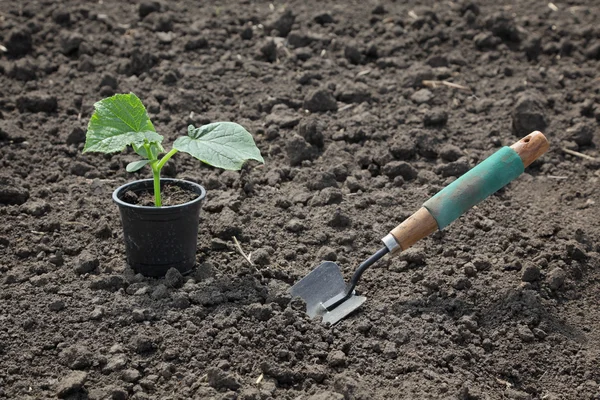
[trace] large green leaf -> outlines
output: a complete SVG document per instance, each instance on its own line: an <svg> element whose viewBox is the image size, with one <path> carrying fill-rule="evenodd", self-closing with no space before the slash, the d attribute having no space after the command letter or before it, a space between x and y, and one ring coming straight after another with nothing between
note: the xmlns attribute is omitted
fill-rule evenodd
<svg viewBox="0 0 600 400"><path fill-rule="evenodd" d="M108 153L119 152L129 145L140 146L146 143L160 143L163 139L162 135L157 134L144 106L139 98L134 93L128 94L118 94L100 101L94 104L95 111L90 120L86 134L86 141L83 152L99 152Z"/></svg>
<svg viewBox="0 0 600 400"><path fill-rule="evenodd" d="M215 167L231 170L239 170L246 161L251 159L259 161L264 163L264 160L255 144L252 135L244 129L241 125L231 122L216 122L196 128L191 124L188 128L188 136L178 138L174 143L173 148L189 154L205 163Z"/></svg>

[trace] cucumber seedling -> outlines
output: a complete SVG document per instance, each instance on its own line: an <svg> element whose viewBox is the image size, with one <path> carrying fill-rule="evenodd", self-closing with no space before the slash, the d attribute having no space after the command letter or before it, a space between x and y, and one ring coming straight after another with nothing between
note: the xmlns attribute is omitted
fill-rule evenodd
<svg viewBox="0 0 600 400"><path fill-rule="evenodd" d="M251 134L240 125L232 122L215 122L197 128L192 125L188 125L188 135L177 138L170 151L166 152L162 145L163 137L157 133L141 100L133 93L117 94L94 104L95 110L89 122L86 134L86 140L83 152L91 152L114 153L123 151L129 145L142 159L128 164L126 168L127 172L135 172L148 165L152 168L155 206L161 207L160 178L161 170L171 157L179 151L187 153L204 163L215 167L230 170L240 170L246 160L254 160L265 163L256 145ZM165 153L159 160L159 155Z"/></svg>

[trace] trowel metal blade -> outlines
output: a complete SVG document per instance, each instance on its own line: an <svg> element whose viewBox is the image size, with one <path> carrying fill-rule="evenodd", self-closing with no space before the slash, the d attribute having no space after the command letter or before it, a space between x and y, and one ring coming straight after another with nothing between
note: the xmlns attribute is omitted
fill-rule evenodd
<svg viewBox="0 0 600 400"><path fill-rule="evenodd" d="M353 295L333 310L327 312L327 309L322 305L334 297L346 293L346 284L340 269L336 263L330 262L323 262L306 276L294 285L290 290L290 294L295 297L300 297L306 302L307 310L307 314L312 318L319 316L323 316L323 322L334 324L359 307L367 298Z"/></svg>

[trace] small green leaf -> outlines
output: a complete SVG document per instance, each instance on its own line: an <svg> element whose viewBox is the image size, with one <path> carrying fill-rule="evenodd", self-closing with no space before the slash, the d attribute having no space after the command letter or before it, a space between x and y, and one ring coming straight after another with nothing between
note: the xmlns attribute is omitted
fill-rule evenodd
<svg viewBox="0 0 600 400"><path fill-rule="evenodd" d="M126 167L127 172L133 172L137 171L142 168L146 165L151 162L150 160L146 159L145 160L141 160L129 163Z"/></svg>
<svg viewBox="0 0 600 400"><path fill-rule="evenodd" d="M106 153L121 152L127 145L140 146L146 142L151 143L160 143L163 139L162 135L157 134L144 106L139 98L134 93L128 94L118 94L100 101L94 104L95 111L90 120L86 134L86 141L83 152L101 152Z"/></svg>
<svg viewBox="0 0 600 400"><path fill-rule="evenodd" d="M161 144L157 142L158 143L151 143L149 144L150 148L150 156L143 145L137 146L139 145L133 145L134 151L139 155L144 158L146 158L152 160L158 159L157 158L160 153L166 152L165 151Z"/></svg>
<svg viewBox="0 0 600 400"><path fill-rule="evenodd" d="M251 159L264 163L264 160L255 144L254 140L251 134L240 125L232 122L216 122L196 128L191 124L188 128L188 136L179 138L173 143L173 148L189 154L205 163L215 167L231 170L239 170L243 166L244 162Z"/></svg>

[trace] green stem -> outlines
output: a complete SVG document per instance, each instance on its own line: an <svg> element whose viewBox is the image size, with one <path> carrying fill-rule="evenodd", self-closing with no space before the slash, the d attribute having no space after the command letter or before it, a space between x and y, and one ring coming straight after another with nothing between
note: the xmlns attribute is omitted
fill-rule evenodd
<svg viewBox="0 0 600 400"><path fill-rule="evenodd" d="M154 185L155 207L161 207L162 205L160 187L160 172L163 167L166 163L173 155L177 153L177 149L173 149L163 156L160 161L154 160L151 164L152 171L153 173ZM149 155L150 154L149 149L147 149Z"/></svg>
<svg viewBox="0 0 600 400"><path fill-rule="evenodd" d="M156 168L156 163L152 163L152 168L154 183L154 188L155 206L157 207L161 207L162 205L161 199L160 180L160 168Z"/></svg>
<svg viewBox="0 0 600 400"><path fill-rule="evenodd" d="M160 161L157 166L158 170L160 171L162 168L171 157L176 154L178 150L177 149L173 149L166 154L164 155Z"/></svg>

